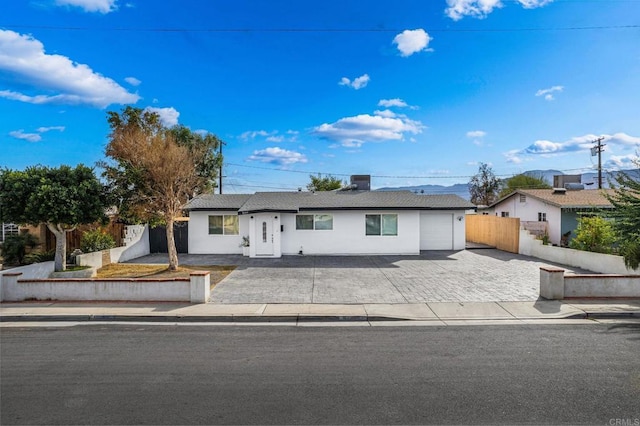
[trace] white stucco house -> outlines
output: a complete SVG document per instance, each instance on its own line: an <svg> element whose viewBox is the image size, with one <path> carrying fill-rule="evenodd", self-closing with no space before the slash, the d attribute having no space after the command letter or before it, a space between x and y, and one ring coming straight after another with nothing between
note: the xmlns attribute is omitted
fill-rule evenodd
<svg viewBox="0 0 640 426"><path fill-rule="evenodd" d="M249 257L277 257L296 254L319 255L419 254L421 250L461 250L465 248L465 210L475 208L471 203L455 195L420 195L407 191L374 191L341 190L322 192L260 192L253 194L206 194L192 199L185 207L189 214L188 252L196 254L241 254L243 236L250 239Z"/></svg>
<svg viewBox="0 0 640 426"><path fill-rule="evenodd" d="M554 189L519 189L492 204L485 212L496 216L505 217L519 218L522 226L535 232L546 232L552 244L565 245L571 237L571 233L577 228L577 220L581 215L613 208L606 195L612 195L614 190L587 190L583 189L573 190L561 188ZM566 240L562 241L564 234L569 234Z"/></svg>

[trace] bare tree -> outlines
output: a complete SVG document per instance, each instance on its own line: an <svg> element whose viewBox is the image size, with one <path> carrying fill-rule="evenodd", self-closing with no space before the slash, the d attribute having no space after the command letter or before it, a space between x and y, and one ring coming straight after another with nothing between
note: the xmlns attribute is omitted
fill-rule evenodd
<svg viewBox="0 0 640 426"><path fill-rule="evenodd" d="M113 181L118 177L127 176L121 180L128 185L128 207L131 214L138 218L166 225L166 232L169 256L169 270L175 270L178 266L178 259L174 236L174 220L182 213L182 206L202 188L208 187L208 177L198 173L198 168L204 157L210 155L210 148L203 144L179 145L176 132L162 128L150 129L143 126L130 125L114 127L109 143L106 148L106 156L117 161L118 165L106 169L105 175Z"/></svg>

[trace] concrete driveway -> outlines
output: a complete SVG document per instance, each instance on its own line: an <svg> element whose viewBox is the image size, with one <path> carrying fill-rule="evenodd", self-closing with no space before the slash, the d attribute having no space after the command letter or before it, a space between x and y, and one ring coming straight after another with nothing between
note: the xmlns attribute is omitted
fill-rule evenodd
<svg viewBox="0 0 640 426"><path fill-rule="evenodd" d="M238 265L237 269L217 285L212 292L211 301L215 303L316 303L320 304L462 302L529 301L538 300L539 280L539 267L544 266L558 266L577 273L589 273L584 270L545 262L538 259L504 252L493 249L455 251L427 251L418 256L285 256L279 259L254 259L233 255L180 255L180 262L184 264L206 265L225 264ZM148 256L133 260L137 263L155 263L168 262L165 254Z"/></svg>

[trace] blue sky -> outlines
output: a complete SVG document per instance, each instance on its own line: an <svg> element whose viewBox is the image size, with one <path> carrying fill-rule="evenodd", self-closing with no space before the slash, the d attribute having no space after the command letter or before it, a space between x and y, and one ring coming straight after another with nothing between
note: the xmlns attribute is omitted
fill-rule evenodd
<svg viewBox="0 0 640 426"><path fill-rule="evenodd" d="M18 170L30 165L93 164L102 158L108 135L106 111L119 111L127 105L156 110L169 126L178 122L194 130L213 132L225 141L224 193L295 189L307 185L309 173L330 173L347 180L349 174L372 174L372 187L462 183L477 171L479 161L491 164L495 173L504 177L531 169L558 169L570 174L593 170L597 161L588 152L594 138L604 136L606 145L603 159L606 169L628 168L640 149L640 0L341 0L305 1L283 0L19 0L0 6L0 165Z"/></svg>

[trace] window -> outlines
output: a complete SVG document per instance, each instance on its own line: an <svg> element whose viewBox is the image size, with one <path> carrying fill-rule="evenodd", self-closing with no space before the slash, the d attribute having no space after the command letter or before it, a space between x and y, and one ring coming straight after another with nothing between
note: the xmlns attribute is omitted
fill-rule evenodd
<svg viewBox="0 0 640 426"><path fill-rule="evenodd" d="M507 217L508 219L509 215L509 212L501 212L501 217Z"/></svg>
<svg viewBox="0 0 640 426"><path fill-rule="evenodd" d="M333 230L333 216L329 214L318 214L316 215L296 215L296 230Z"/></svg>
<svg viewBox="0 0 640 426"><path fill-rule="evenodd" d="M7 237L11 235L18 235L19 233L19 229L18 225L10 223L1 223L2 227L1 229L0 227L0 242L3 242L6 238Z"/></svg>
<svg viewBox="0 0 640 426"><path fill-rule="evenodd" d="M538 215L538 221L541 222L545 222L547 221L546 217L546 213L544 212L539 212Z"/></svg>
<svg viewBox="0 0 640 426"><path fill-rule="evenodd" d="M366 235L371 236L379 235L386 236L397 236L397 226L398 218L397 214L383 214L381 215L365 215Z"/></svg>
<svg viewBox="0 0 640 426"><path fill-rule="evenodd" d="M239 224L237 215L218 215L216 216L209 216L208 220L209 230L210 235L239 235Z"/></svg>
<svg viewBox="0 0 640 426"><path fill-rule="evenodd" d="M520 194L520 203L526 203L526 195L524 194Z"/></svg>
<svg viewBox="0 0 640 426"><path fill-rule="evenodd" d="M267 241L267 224L268 223L264 222L262 224L262 237L263 243L266 243Z"/></svg>

